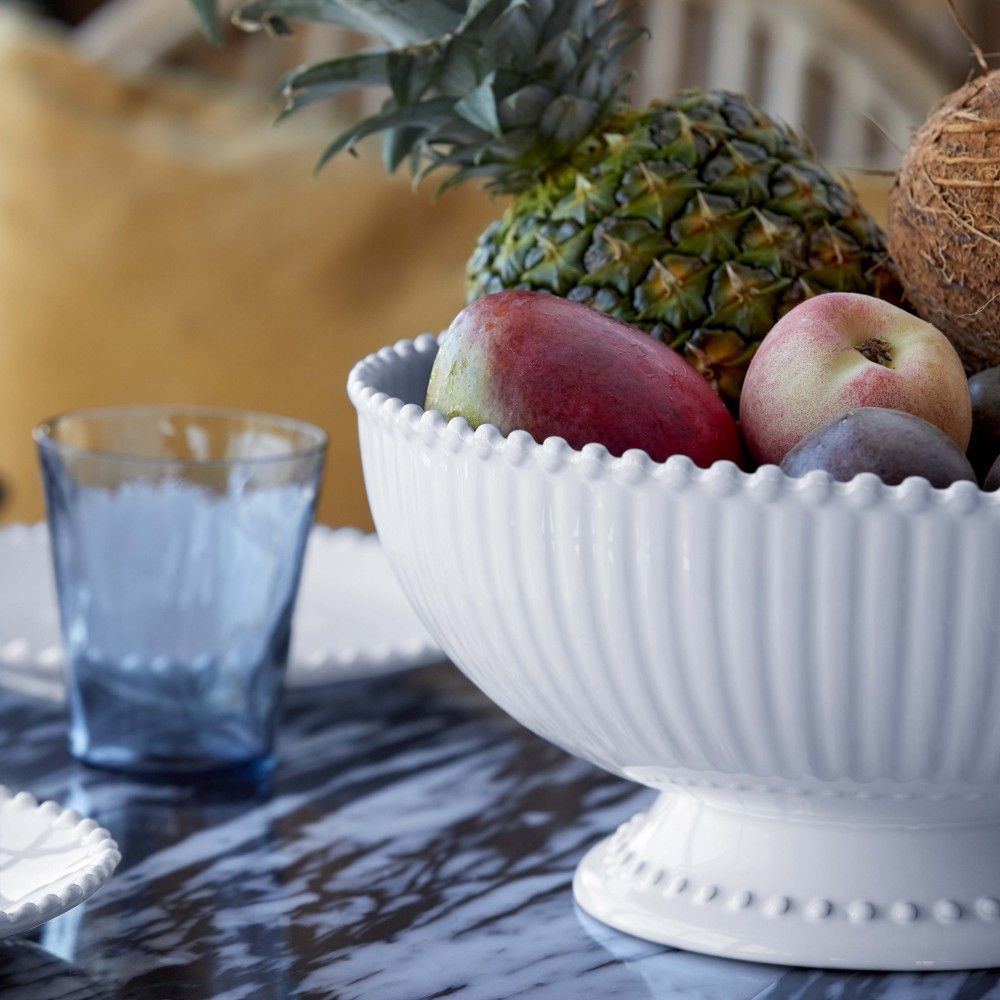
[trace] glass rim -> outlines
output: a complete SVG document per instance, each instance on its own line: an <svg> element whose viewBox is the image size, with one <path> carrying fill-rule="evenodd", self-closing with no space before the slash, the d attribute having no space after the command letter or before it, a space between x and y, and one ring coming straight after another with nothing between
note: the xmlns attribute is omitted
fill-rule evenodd
<svg viewBox="0 0 1000 1000"><path fill-rule="evenodd" d="M66 410L38 422L32 430L32 436L38 447L66 455L152 466L165 465L204 468L220 468L242 466L264 466L324 456L328 446L330 436L320 427L307 421L255 409L219 405L185 404L116 404L103 406ZM53 434L59 424L72 418L94 419L104 416L126 416L130 414L166 414L257 419L288 430L293 430L312 440L311 444L298 448L290 448L286 453L244 457L199 459L137 454L126 450L87 448L58 440Z"/></svg>

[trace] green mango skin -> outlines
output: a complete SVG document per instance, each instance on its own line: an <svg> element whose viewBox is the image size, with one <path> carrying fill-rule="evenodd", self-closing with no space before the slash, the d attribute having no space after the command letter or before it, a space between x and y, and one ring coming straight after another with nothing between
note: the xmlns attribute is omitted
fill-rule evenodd
<svg viewBox="0 0 1000 1000"><path fill-rule="evenodd" d="M574 449L597 441L618 457L631 448L644 450L657 462L682 453L704 468L721 459L743 465L743 452L736 422L706 380L674 351L644 333L588 307L543 292L507 291L482 297L460 312L442 339L429 383L425 407L439 411L447 418L464 417L472 427L493 423L505 436L517 428L528 432L538 443L551 436L563 437Z"/></svg>

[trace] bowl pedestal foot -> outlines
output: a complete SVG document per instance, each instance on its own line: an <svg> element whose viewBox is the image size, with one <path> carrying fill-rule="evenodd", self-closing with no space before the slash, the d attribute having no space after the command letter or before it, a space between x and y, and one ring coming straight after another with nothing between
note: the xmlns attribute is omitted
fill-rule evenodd
<svg viewBox="0 0 1000 1000"><path fill-rule="evenodd" d="M647 812L641 812L588 852L575 872L574 897L587 913L619 930L660 943L724 957L792 965L910 971L993 967L1000 962L1000 818L991 806L941 803L938 823L914 822L904 807L884 801L867 815L861 802L854 820L845 821L842 800L834 822L819 797L761 796L748 808L747 797L718 791L706 798L683 791L664 791Z"/></svg>

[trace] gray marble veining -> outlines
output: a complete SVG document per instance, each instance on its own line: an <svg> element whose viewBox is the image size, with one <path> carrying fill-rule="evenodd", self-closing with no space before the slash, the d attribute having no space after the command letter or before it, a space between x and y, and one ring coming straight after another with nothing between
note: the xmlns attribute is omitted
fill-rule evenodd
<svg viewBox="0 0 1000 1000"><path fill-rule="evenodd" d="M88 903L37 932L42 949L19 941L0 950L0 997L16 1000L287 1000L429 1000L433 998L563 1000L874 998L881 1000L1000 1000L1000 973L921 975L831 974L723 961L658 947L609 930L575 908L569 887L574 865L588 846L649 800L651 793L613 778L539 740L494 709L453 670L442 666L366 683L340 684L288 705L280 748L281 762L270 788L186 788L163 784L143 785L78 767L66 755L61 711L51 704L0 690L0 782L71 804L113 830L125 855L120 872Z"/></svg>

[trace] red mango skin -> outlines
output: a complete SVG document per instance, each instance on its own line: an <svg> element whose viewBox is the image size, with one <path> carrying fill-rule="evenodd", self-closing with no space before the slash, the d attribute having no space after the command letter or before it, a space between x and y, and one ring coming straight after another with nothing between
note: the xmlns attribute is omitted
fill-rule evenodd
<svg viewBox="0 0 1000 1000"><path fill-rule="evenodd" d="M618 457L631 448L644 450L657 462L682 453L704 468L721 459L743 465L743 453L737 423L705 379L674 351L643 332L587 307L546 293L507 290L479 299L459 313L442 339L429 383L426 405L450 418L462 415L472 427L492 423L505 435L520 428L540 442L551 436L563 437L574 449L597 441Z"/></svg>

